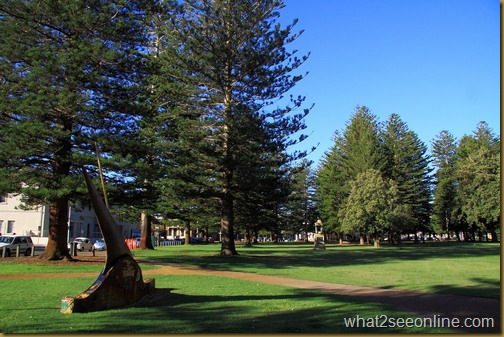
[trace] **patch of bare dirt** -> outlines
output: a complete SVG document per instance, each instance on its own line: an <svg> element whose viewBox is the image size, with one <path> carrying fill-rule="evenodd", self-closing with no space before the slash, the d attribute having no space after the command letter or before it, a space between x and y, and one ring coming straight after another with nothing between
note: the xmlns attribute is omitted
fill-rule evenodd
<svg viewBox="0 0 504 337"><path fill-rule="evenodd" d="M49 265L73 265L77 264L96 265L104 265L106 260L106 256L77 256L70 260L66 259L49 261L49 260L42 259L37 256L33 257L18 257L0 258L0 263L7 262L14 262L18 264L26 264Z"/></svg>

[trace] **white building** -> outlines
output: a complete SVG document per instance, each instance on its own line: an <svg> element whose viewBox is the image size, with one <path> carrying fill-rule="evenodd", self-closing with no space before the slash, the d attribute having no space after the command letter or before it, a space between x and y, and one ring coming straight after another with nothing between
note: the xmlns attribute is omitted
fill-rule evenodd
<svg viewBox="0 0 504 337"><path fill-rule="evenodd" d="M10 194L6 196L0 196L0 234L9 234L28 235L33 237L36 244L46 244L49 231L49 206L41 206L28 210L24 210L19 207L22 204L21 195ZM67 239L82 236L94 240L102 237L94 211L91 207L75 206L69 207L69 214L70 224ZM121 232L125 238L131 237L132 231L141 229L139 223L133 224L116 220Z"/></svg>
<svg viewBox="0 0 504 337"><path fill-rule="evenodd" d="M4 196L0 195L0 234L11 234L15 233L19 235L27 235L35 237L47 236L49 219L49 206L41 206L28 210L24 210L19 207L22 204L21 199L21 195L10 195Z"/></svg>

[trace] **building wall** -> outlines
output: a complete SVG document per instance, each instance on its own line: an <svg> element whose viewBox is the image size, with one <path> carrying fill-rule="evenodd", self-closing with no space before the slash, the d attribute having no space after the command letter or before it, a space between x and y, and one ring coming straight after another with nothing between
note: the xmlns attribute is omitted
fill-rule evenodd
<svg viewBox="0 0 504 337"><path fill-rule="evenodd" d="M9 194L10 195L0 197L0 234L11 234L15 233L19 235L42 236L47 236L48 231L49 215L49 206L40 206L30 210L23 210L18 207L22 204L21 199L21 195L17 195Z"/></svg>
<svg viewBox="0 0 504 337"><path fill-rule="evenodd" d="M0 196L0 234L10 234L29 235L33 237L48 237L49 227L49 206L41 206L37 207L32 210L23 210L18 207L21 205L21 196L10 194L6 196ZM102 237L94 211L91 207L83 206L71 206L69 210L70 224L67 239L72 239L80 236L87 237L93 240ZM141 228L139 223L133 224L120 221L116 221L124 237L130 237L132 230Z"/></svg>

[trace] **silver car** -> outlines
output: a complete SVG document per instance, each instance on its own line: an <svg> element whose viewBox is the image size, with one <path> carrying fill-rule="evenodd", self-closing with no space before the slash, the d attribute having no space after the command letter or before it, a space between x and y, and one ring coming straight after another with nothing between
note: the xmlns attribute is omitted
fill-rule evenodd
<svg viewBox="0 0 504 337"><path fill-rule="evenodd" d="M77 244L76 249L80 251L89 250L87 251L92 251L93 247L93 244L92 244L90 239L85 237L78 237L73 240L73 241L69 243L68 247L70 250L71 245L74 243L76 243Z"/></svg>
<svg viewBox="0 0 504 337"><path fill-rule="evenodd" d="M106 250L106 245L104 240L102 239L98 239L93 245L93 249L96 250Z"/></svg>
<svg viewBox="0 0 504 337"><path fill-rule="evenodd" d="M16 252L18 246L20 254L23 254L28 257L31 253L34 245L30 236L14 235L5 235L0 237L0 255L5 248L5 256L9 257L14 252Z"/></svg>

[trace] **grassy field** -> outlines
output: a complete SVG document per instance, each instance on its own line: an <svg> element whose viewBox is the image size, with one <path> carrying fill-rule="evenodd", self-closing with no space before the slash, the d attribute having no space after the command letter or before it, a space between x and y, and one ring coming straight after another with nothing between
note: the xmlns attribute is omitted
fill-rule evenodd
<svg viewBox="0 0 504 337"><path fill-rule="evenodd" d="M0 280L0 332L8 333L264 333L409 332L443 332L447 330L419 329L366 329L350 330L343 325L343 318L358 315L362 317L373 317L384 314L390 317L403 317L412 315L389 309L383 305L363 301L355 298L222 277L202 275L156 275L156 288L161 291L155 302L147 306L141 304L126 309L80 314L64 315L59 312L62 297L78 295L94 281L95 277L81 277L6 279ZM249 248L238 247L240 257L216 257L219 245L204 245L159 247L154 251L133 251L137 258L180 264L189 264L213 270L234 270L330 282L393 288L413 289L436 292L458 293L492 297L500 297L500 246L495 244L427 245L382 248L329 246L325 251L313 251L311 245L289 244L265 244ZM72 264L68 266L15 264L15 258L0 262L0 274L100 272L102 266ZM141 263L142 271L154 268Z"/></svg>
<svg viewBox="0 0 504 337"><path fill-rule="evenodd" d="M440 293L449 293L470 296L500 298L500 245L489 243L464 244L449 243L392 246L384 246L378 249L368 246L348 246L328 245L326 250L315 252L310 244L264 244L248 248L238 246L239 257L223 257L215 256L219 249L219 245L196 245L188 247L174 246L158 247L155 252L133 251L137 257L142 258L148 255L149 259L164 262L195 265L205 269L239 271L327 282L376 287L415 290Z"/></svg>

